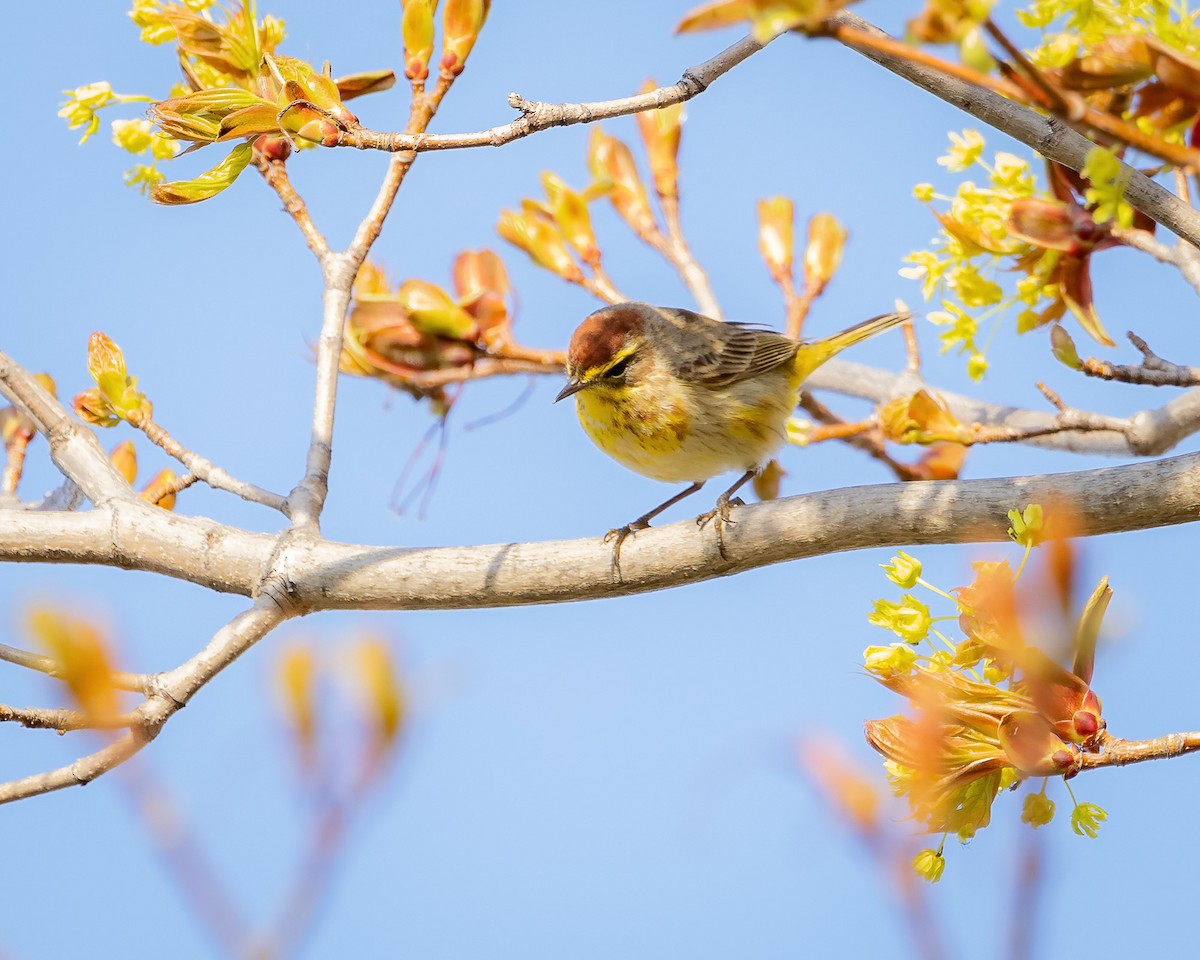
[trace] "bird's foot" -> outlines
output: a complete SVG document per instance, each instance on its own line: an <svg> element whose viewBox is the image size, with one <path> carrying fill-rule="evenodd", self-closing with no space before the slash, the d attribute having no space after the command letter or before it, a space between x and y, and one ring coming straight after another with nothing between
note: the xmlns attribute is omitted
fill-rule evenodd
<svg viewBox="0 0 1200 960"><path fill-rule="evenodd" d="M730 498L723 495L718 499L714 509L698 516L696 520L698 526L702 528L711 521L716 531L718 550L722 559L728 559L724 546L723 529L726 524L737 523L730 516L732 507L745 505L744 501L739 497Z"/></svg>
<svg viewBox="0 0 1200 960"><path fill-rule="evenodd" d="M619 528L610 529L604 537L602 543L613 543L612 566L616 577L620 580L620 551L625 540L639 531L650 528L649 522L644 518L639 518Z"/></svg>

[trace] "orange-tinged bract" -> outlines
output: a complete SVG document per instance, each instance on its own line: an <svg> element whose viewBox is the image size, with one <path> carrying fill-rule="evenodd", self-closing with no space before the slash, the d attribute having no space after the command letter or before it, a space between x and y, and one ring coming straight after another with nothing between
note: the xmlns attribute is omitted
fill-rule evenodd
<svg viewBox="0 0 1200 960"><path fill-rule="evenodd" d="M570 253L562 235L552 222L532 212L518 213L506 210L501 213L497 228L500 236L524 251L539 265L568 280L577 282L582 276L582 272Z"/></svg>
<svg viewBox="0 0 1200 960"><path fill-rule="evenodd" d="M758 201L759 235L759 249L775 283L791 283L793 267L794 245L794 205L788 197L778 196Z"/></svg>
<svg viewBox="0 0 1200 960"><path fill-rule="evenodd" d="M126 440L114 447L110 454L110 460L129 485L133 484L137 475L137 459L136 450L131 440Z"/></svg>
<svg viewBox="0 0 1200 960"><path fill-rule="evenodd" d="M176 503L176 484L180 477L170 468L163 468L146 485L141 494L142 499L163 509L169 511L173 510Z"/></svg>
<svg viewBox="0 0 1200 960"><path fill-rule="evenodd" d="M808 294L814 296L822 292L840 266L843 250L848 234L832 214L818 213L810 219L804 262L805 289Z"/></svg>
<svg viewBox="0 0 1200 960"><path fill-rule="evenodd" d="M971 431L959 424L943 400L927 390L923 388L910 396L897 398L880 407L878 417L881 429L889 439L902 443L930 444L937 442L949 442L968 444L972 442Z"/></svg>
<svg viewBox="0 0 1200 960"><path fill-rule="evenodd" d="M29 628L35 639L58 664L58 677L64 682L80 708L92 722L103 725L113 721L120 712L119 693L112 680L112 662L108 644L97 628L86 620L65 615L48 608L36 608L29 614Z"/></svg>
<svg viewBox="0 0 1200 960"><path fill-rule="evenodd" d="M295 734L302 763L310 768L315 757L317 722L316 677L316 663L311 649L306 646L291 644L285 648L278 661L276 671L278 688L284 711Z"/></svg>
<svg viewBox="0 0 1200 960"><path fill-rule="evenodd" d="M406 718L406 705L404 693L387 645L382 640L368 639L358 644L355 656L359 685L371 727L376 751L381 752L392 746L403 729Z"/></svg>
<svg viewBox="0 0 1200 960"><path fill-rule="evenodd" d="M443 54L440 65L442 70L451 76L460 74L486 20L492 0L445 0L443 11Z"/></svg>
<svg viewBox="0 0 1200 960"><path fill-rule="evenodd" d="M574 248L584 262L594 266L600 262L600 254L592 227L586 197L573 190L560 178L549 172L544 172L541 179L547 196L549 212L564 239Z"/></svg>
<svg viewBox="0 0 1200 960"><path fill-rule="evenodd" d="M436 6L436 0L404 0L402 19L402 35L404 46L405 74L408 79L417 82L425 81L429 74L429 65L433 55L434 37L434 10Z"/></svg>
<svg viewBox="0 0 1200 960"><path fill-rule="evenodd" d="M775 499L779 496L781 487L782 479L787 473L776 459L771 459L755 476L751 482L756 496L760 501L767 501Z"/></svg>
<svg viewBox="0 0 1200 960"><path fill-rule="evenodd" d="M664 198L675 198L678 194L678 156L683 118L683 105L679 103L657 109L636 113L635 119L646 150L653 181L658 195ZM645 93L658 89L653 80L646 80L639 92Z"/></svg>
<svg viewBox="0 0 1200 960"><path fill-rule="evenodd" d="M658 227L650 205L645 186L638 174L635 161L628 146L616 138L607 135L598 127L594 127L590 136L588 162L590 171L598 182L608 186L608 195L618 213L638 236L644 238L657 233Z"/></svg>

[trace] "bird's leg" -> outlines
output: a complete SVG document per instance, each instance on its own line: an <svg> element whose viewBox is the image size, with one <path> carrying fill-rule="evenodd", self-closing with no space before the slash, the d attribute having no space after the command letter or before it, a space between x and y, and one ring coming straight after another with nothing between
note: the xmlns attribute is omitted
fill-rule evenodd
<svg viewBox="0 0 1200 960"><path fill-rule="evenodd" d="M704 486L704 481L697 481L687 488L623 527L610 530L604 537L603 542L613 542L613 563L614 569L619 575L619 557L621 546L625 539L636 532L650 527L650 521L665 510L689 496L699 491Z"/></svg>
<svg viewBox="0 0 1200 960"><path fill-rule="evenodd" d="M753 478L757 471L751 468L745 473L728 489L719 496L714 509L697 517L697 524L702 527L712 520L716 529L718 549L722 559L728 559L725 552L723 540L723 528L725 524L736 522L730 519L730 509L734 506L744 506L744 502L741 498L733 496L744 484Z"/></svg>

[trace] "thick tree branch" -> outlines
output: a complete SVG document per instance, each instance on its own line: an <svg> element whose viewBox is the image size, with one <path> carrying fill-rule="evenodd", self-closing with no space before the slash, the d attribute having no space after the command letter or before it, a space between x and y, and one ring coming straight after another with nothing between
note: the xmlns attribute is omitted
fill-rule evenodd
<svg viewBox="0 0 1200 960"><path fill-rule="evenodd" d="M719 555L715 537L690 519L637 534L622 547L621 581L613 578L610 549L597 536L571 541L436 548L369 547L296 537L286 542L139 505L60 516L30 513L0 514L0 559L98 563L157 572L227 592L256 594L262 581L290 615L326 609L451 609L486 608L609 597L652 591L734 574L774 563L850 550L920 544L1002 541L1007 538L1007 511L1037 501L1050 510L1062 502L1079 518L1079 536L1146 529L1200 520L1200 453L1097 470L1029 477L889 484L824 491L738 508L724 535L726 560ZM79 544L78 551L50 543L49 520L65 543Z"/></svg>
<svg viewBox="0 0 1200 960"><path fill-rule="evenodd" d="M93 503L98 505L111 500L137 499L132 489L108 458L93 432L84 428L68 414L59 402L39 385L34 378L4 353L0 351L0 393L31 419L37 430L48 439L52 460L62 473L76 484Z"/></svg>
<svg viewBox="0 0 1200 960"><path fill-rule="evenodd" d="M887 69L1032 148L1045 157L1077 171L1082 170L1088 152L1096 145L1056 117L1046 116L991 91L894 55L858 46L849 41L848 46ZM1127 164L1121 164L1127 180L1125 197L1131 204L1194 246L1200 247L1200 212ZM842 11L831 18L831 23L886 37L884 32L855 14Z"/></svg>

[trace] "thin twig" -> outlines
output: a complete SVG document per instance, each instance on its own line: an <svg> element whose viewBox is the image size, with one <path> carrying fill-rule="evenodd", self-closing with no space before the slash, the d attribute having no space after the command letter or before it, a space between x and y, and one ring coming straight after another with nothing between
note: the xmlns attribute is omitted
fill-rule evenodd
<svg viewBox="0 0 1200 960"><path fill-rule="evenodd" d="M1190 245L1178 242L1173 245L1165 244L1155 239L1149 231L1132 228L1114 227L1109 228L1112 236L1128 246L1146 253L1158 261L1175 267L1184 279L1200 295L1200 252Z"/></svg>
<svg viewBox="0 0 1200 960"><path fill-rule="evenodd" d="M286 212L292 217L301 231L307 244L320 263L331 253L327 241L312 220L306 204L291 183L284 161L268 159L256 152L254 158L255 165L266 182L278 195Z"/></svg>
<svg viewBox="0 0 1200 960"><path fill-rule="evenodd" d="M287 600L285 584L280 573L276 571L267 577L253 606L241 613L219 630L202 650L175 669L155 676L147 699L129 718L129 731L100 750L63 767L0 784L0 804L88 783L124 763L158 735L165 723L217 674L274 627L295 613L295 607Z"/></svg>
<svg viewBox="0 0 1200 960"><path fill-rule="evenodd" d="M1004 49L1019 70L1030 79L1045 97L1053 111L1062 116L1070 116L1074 119L1079 119L1084 108L1083 99L1075 95L1073 103L1069 101L1065 92L1060 90L1037 66L1033 64L1022 50L1012 42L992 18L988 17L984 23L984 28Z"/></svg>
<svg viewBox="0 0 1200 960"><path fill-rule="evenodd" d="M659 199L667 227L666 244L663 252L678 271L697 305L699 312L714 319L722 319L722 312L706 272L696 260L687 243L681 228L678 196L660 194Z"/></svg>
<svg viewBox="0 0 1200 960"><path fill-rule="evenodd" d="M844 11L831 18L829 33L843 43L881 63L884 57L907 61L912 64L1022 103L1028 99L1023 88L1005 80L992 77L964 65L946 61L889 37L866 21ZM1081 100L1066 103L1063 112L1054 114L1066 124L1100 130L1149 155L1158 157L1176 166L1193 167L1200 163L1200 152L1145 133L1137 127L1105 111L1092 108ZM1049 108L1056 106L1054 99L1048 104L1038 104ZM874 55L865 51L874 51L883 57Z"/></svg>
<svg viewBox="0 0 1200 960"><path fill-rule="evenodd" d="M323 895L327 892L338 856L344 852L349 831L375 786L390 767L389 758L381 755L366 766L356 780L345 799L329 798L313 829L311 846L296 872L278 915L264 939L266 957L282 958L292 955L311 927Z"/></svg>
<svg viewBox="0 0 1200 960"><path fill-rule="evenodd" d="M929 907L927 885L919 882L912 869L912 842L910 836L901 834L895 821L885 820L878 811L880 798L872 780L857 771L841 756L841 750L819 740L812 739L801 744L797 753L802 769L817 788L828 806L846 825L874 861L878 874L886 879L899 901L913 941L916 955L924 960L943 960L946 956L940 932Z"/></svg>
<svg viewBox="0 0 1200 960"><path fill-rule="evenodd" d="M701 93L715 80L765 46L748 36L738 41L709 60L685 70L679 82L634 96L595 102L554 104L526 100L515 92L508 97L509 104L523 115L511 123L476 132L459 134L383 133L357 128L342 134L339 145L396 152L402 151L419 152L502 145L552 127L587 123L670 106L687 101Z"/></svg>
<svg viewBox="0 0 1200 960"><path fill-rule="evenodd" d="M1172 758L1200 750L1200 731L1171 734L1147 740L1124 740L1105 734L1102 740L1102 753L1083 753L1082 758L1083 769L1089 769L1110 766L1121 766L1151 760Z"/></svg>
<svg viewBox="0 0 1200 960"><path fill-rule="evenodd" d="M136 727L115 741L101 749L70 764L44 773L36 774L0 785L0 804L14 801L74 786L83 786L105 773L125 762L140 751L149 741L141 727Z"/></svg>
<svg viewBox="0 0 1200 960"><path fill-rule="evenodd" d="M133 714L119 714L111 716L93 716L81 711L62 708L17 708L0 704L0 722L15 722L31 729L47 729L62 732L85 730L108 730L128 728L137 723L137 717Z"/></svg>
<svg viewBox="0 0 1200 960"><path fill-rule="evenodd" d="M322 325L316 348L316 383L311 434L303 477L287 497L287 509L294 527L306 529L317 528L327 495L338 379L345 327L355 278L380 232L402 183L417 154L409 150L393 155L377 195L348 248L340 254L329 253L321 258L325 286ZM453 77L443 72L432 93L414 96L406 129L407 133L415 136L425 130L453 82Z"/></svg>
<svg viewBox="0 0 1200 960"><path fill-rule="evenodd" d="M150 484L141 492L140 497L153 505L162 505L163 501L196 484L200 479L196 474L189 472L169 480L161 479Z"/></svg>
<svg viewBox="0 0 1200 960"><path fill-rule="evenodd" d="M52 657L37 654L6 645L0 643L0 660L42 673L53 678L60 678L65 674L62 665ZM152 690L154 679L151 675L113 671L108 677L108 682L118 689L139 693L146 695Z"/></svg>
<svg viewBox="0 0 1200 960"><path fill-rule="evenodd" d="M594 296L610 304L626 302L629 298L619 291L608 276L600 267L592 267L592 277L582 276L578 284Z"/></svg>
<svg viewBox="0 0 1200 960"><path fill-rule="evenodd" d="M1118 365L1092 357L1083 359L1081 369L1086 375L1102 379L1142 385L1186 387L1200 386L1200 368L1177 364L1163 359L1153 352L1143 339L1130 331L1127 336L1133 344L1143 355L1143 362L1139 365Z"/></svg>
<svg viewBox="0 0 1200 960"><path fill-rule="evenodd" d="M904 338L906 351L906 363L905 372L915 376L919 376L921 367L920 348L916 334L915 325L911 316L901 325Z"/></svg>
<svg viewBox="0 0 1200 960"><path fill-rule="evenodd" d="M238 906L186 822L172 796L145 762L123 766L120 781L126 786L125 794L140 815L146 830L156 845L163 861L177 881L189 904L223 953L234 958L255 956L249 948L248 926Z"/></svg>
<svg viewBox="0 0 1200 960"><path fill-rule="evenodd" d="M820 423L836 427L840 425L849 429L840 436L830 434L829 439L841 439L850 446L865 452L872 458L885 465L899 480L906 481L920 479L922 475L911 466L895 459L888 453L884 440L874 419L850 425L808 392L803 390L800 395L799 406Z"/></svg>
<svg viewBox="0 0 1200 960"><path fill-rule="evenodd" d="M423 389L428 389L499 376L539 374L559 375L563 373L565 358L561 354L544 361L503 358L482 358L469 365L449 367L423 371L417 371L401 376L397 375L393 378L400 384Z"/></svg>
<svg viewBox="0 0 1200 960"><path fill-rule="evenodd" d="M1018 861L1016 872L1008 959L1013 960L1030 960L1034 956L1039 908L1043 901L1043 892L1045 845L1039 832L1033 829L1023 830L1024 837L1017 852Z"/></svg>
<svg viewBox="0 0 1200 960"><path fill-rule="evenodd" d="M890 58L900 59L973 85L980 86L1009 99L1020 99L1024 93L1020 87L1008 80L983 73L963 64L945 60L918 47L907 44L890 36L865 21L860 24L854 22L857 18L843 20L834 16L829 23L829 35L860 53L870 49Z"/></svg>
<svg viewBox="0 0 1200 960"><path fill-rule="evenodd" d="M163 427L148 418L133 424L143 431L149 440L161 448L169 455L183 464L198 479L213 488L231 493L246 501L256 503L280 511L285 511L286 499L282 496L249 483L238 480L206 458L186 448L171 436Z"/></svg>

